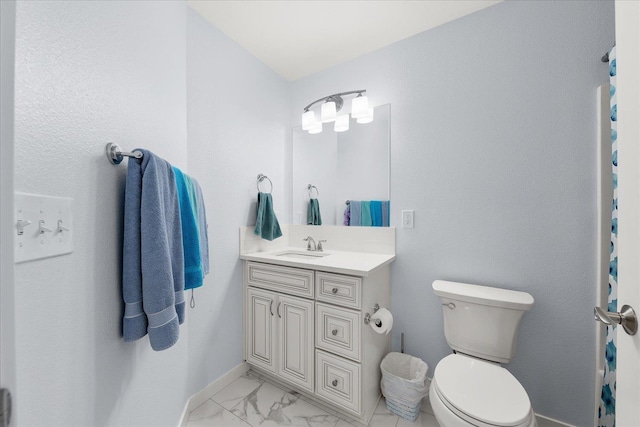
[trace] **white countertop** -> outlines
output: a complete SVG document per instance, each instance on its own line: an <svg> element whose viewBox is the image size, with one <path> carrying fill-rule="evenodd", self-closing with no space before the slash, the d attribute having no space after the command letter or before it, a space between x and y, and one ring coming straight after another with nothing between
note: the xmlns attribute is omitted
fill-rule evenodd
<svg viewBox="0 0 640 427"><path fill-rule="evenodd" d="M375 270L394 261L396 257L391 254L384 254L328 250L321 253L329 255L319 258L315 258L303 259L277 255L288 252L305 252L305 250L298 247L283 247L270 252L256 252L241 254L240 259L292 267L312 269L320 271L359 276L367 276Z"/></svg>

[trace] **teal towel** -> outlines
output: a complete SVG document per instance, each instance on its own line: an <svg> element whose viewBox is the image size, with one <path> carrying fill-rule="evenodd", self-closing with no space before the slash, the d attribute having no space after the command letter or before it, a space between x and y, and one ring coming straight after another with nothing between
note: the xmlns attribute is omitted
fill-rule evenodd
<svg viewBox="0 0 640 427"><path fill-rule="evenodd" d="M254 233L264 239L271 241L282 236L281 230L273 208L272 196L270 193L266 193L258 192L257 217Z"/></svg>
<svg viewBox="0 0 640 427"><path fill-rule="evenodd" d="M371 226L372 224L371 209L371 203L368 201L362 201L361 204L361 225L364 226Z"/></svg>
<svg viewBox="0 0 640 427"><path fill-rule="evenodd" d="M173 167L178 193L182 226L182 236L184 259L185 290L200 287L203 283L203 273L202 268L198 225L198 221L196 216L197 208L195 193L190 180L180 169Z"/></svg>
<svg viewBox="0 0 640 427"><path fill-rule="evenodd" d="M307 224L312 225L322 225L322 223L320 211L319 204L318 200L314 198L309 200L308 209Z"/></svg>
<svg viewBox="0 0 640 427"><path fill-rule="evenodd" d="M382 221L383 217L382 210L382 202L380 201L370 201L372 224L374 227L378 227L382 226Z"/></svg>

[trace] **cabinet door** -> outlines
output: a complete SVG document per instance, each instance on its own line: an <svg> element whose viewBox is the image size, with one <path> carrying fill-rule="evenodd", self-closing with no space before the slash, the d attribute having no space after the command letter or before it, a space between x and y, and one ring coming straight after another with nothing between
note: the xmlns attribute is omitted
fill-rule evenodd
<svg viewBox="0 0 640 427"><path fill-rule="evenodd" d="M273 373L277 373L277 339L276 318L275 313L277 298L275 293L252 288L248 288L247 293L247 362L254 364Z"/></svg>
<svg viewBox="0 0 640 427"><path fill-rule="evenodd" d="M280 353L279 358L278 375L309 391L314 392L314 302L309 300L279 294L279 300L277 311L279 318Z"/></svg>

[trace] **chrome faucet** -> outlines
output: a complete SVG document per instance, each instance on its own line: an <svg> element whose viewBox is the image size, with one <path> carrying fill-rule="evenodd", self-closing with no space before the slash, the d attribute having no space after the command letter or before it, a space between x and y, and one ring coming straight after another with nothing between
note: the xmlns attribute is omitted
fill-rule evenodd
<svg viewBox="0 0 640 427"><path fill-rule="evenodd" d="M316 243L314 239L310 236L306 236L308 237L302 240L308 242L307 249L309 251L316 251L317 249ZM313 242L313 247L312 245Z"/></svg>

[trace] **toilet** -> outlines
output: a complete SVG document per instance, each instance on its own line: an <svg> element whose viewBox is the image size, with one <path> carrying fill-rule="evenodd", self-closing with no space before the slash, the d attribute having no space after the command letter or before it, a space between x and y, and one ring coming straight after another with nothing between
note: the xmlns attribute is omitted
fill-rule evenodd
<svg viewBox="0 0 640 427"><path fill-rule="evenodd" d="M444 331L447 342L455 352L440 361L435 368L429 391L429 399L435 416L441 427L465 427L470 426L493 427L537 427L536 421L527 392L516 378L500 364L508 364L515 354L519 326L523 315L533 306L534 300L530 294L523 292L463 283L435 280L432 285L435 294L441 298L444 320Z"/></svg>

